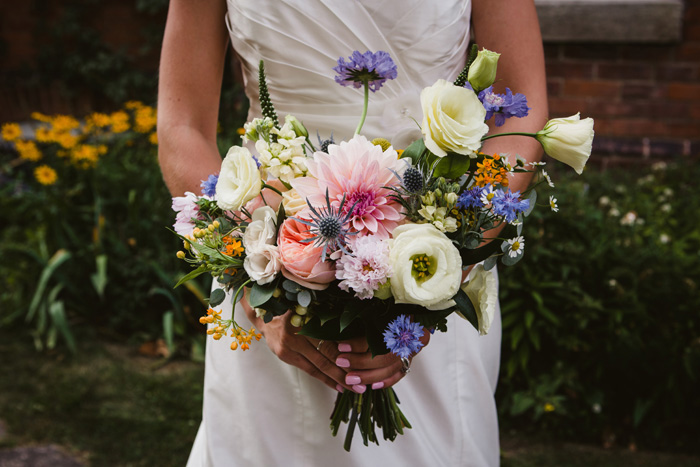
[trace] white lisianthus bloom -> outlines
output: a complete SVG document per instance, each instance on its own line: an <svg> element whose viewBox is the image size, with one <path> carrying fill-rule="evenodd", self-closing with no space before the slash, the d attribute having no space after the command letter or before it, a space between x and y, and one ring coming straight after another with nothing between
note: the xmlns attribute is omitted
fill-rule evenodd
<svg viewBox="0 0 700 467"><path fill-rule="evenodd" d="M292 189L282 193L282 204L284 208L287 217L295 216L299 212L306 208L308 206L305 200L301 198L296 189Z"/></svg>
<svg viewBox="0 0 700 467"><path fill-rule="evenodd" d="M486 335L490 329L490 327L496 312L496 306L498 298L498 291L495 278L492 271L486 271L481 263L472 270L469 277L469 281L462 285L462 289L466 294L474 306L478 320L479 326L479 335ZM458 311L457 313L464 318L464 316Z"/></svg>
<svg viewBox="0 0 700 467"><path fill-rule="evenodd" d="M580 113L566 118L559 118L548 121L544 128L536 134L536 138L541 144L548 155L572 167L580 175L591 153L594 134L593 126L594 122L592 118L580 119Z"/></svg>
<svg viewBox="0 0 700 467"><path fill-rule="evenodd" d="M282 266L282 262L280 258L277 246L268 244L264 244L254 251L247 251L243 266L249 277L259 284L262 285L272 282L280 271Z"/></svg>
<svg viewBox="0 0 700 467"><path fill-rule="evenodd" d="M444 157L449 152L476 157L476 152L481 146L481 138L488 132L489 128L484 122L486 110L474 92L465 88L455 86L450 82L443 80L438 80L434 85L423 89L421 93L421 104L423 112L422 130L425 146L433 153L439 157Z"/></svg>
<svg viewBox="0 0 700 467"><path fill-rule="evenodd" d="M277 231L275 226L276 214L274 210L268 206L264 206L255 210L252 214L252 219L245 231L242 238L244 248L247 252L251 252L261 248L265 245L274 245Z"/></svg>
<svg viewBox="0 0 700 467"><path fill-rule="evenodd" d="M448 238L431 224L405 224L395 228L392 233L393 238L390 242L390 263L393 274L391 280L391 290L396 303L405 303L416 304L438 310L449 307L452 297L457 293L461 280L461 257L458 250Z"/></svg>
<svg viewBox="0 0 700 467"><path fill-rule="evenodd" d="M493 84L496 78L497 64L500 54L486 49L482 49L478 53L476 58L469 68L468 77L468 81L472 88L477 92L487 88Z"/></svg>
<svg viewBox="0 0 700 467"><path fill-rule="evenodd" d="M263 184L256 162L248 149L240 146L232 146L223 161L216 189L216 197L218 206L225 210L238 210L248 202L260 194Z"/></svg>

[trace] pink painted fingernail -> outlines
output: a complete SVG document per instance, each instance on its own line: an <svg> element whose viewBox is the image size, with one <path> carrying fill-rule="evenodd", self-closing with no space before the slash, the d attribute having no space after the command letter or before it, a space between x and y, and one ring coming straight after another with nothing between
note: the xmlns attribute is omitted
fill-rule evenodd
<svg viewBox="0 0 700 467"><path fill-rule="evenodd" d="M336 360L336 364L337 366L342 368L346 368L350 367L350 363L347 359L340 357L339 356Z"/></svg>
<svg viewBox="0 0 700 467"><path fill-rule="evenodd" d="M359 385L355 385L352 387L355 392L361 394L365 392L366 391L366 387L367 386L358 384Z"/></svg>
<svg viewBox="0 0 700 467"><path fill-rule="evenodd" d="M337 384L336 389L338 392L343 393L345 389L344 388L344 387L339 384Z"/></svg>
<svg viewBox="0 0 700 467"><path fill-rule="evenodd" d="M380 389L384 387L384 382L375 382L377 383L373 383L371 387L372 387L373 390Z"/></svg>
<svg viewBox="0 0 700 467"><path fill-rule="evenodd" d="M350 344L344 343L339 343L338 346L338 351L341 352L351 352L352 350Z"/></svg>
<svg viewBox="0 0 700 467"><path fill-rule="evenodd" d="M351 385L356 385L360 383L361 383L361 379L359 376L353 375L347 375L345 379L346 384Z"/></svg>

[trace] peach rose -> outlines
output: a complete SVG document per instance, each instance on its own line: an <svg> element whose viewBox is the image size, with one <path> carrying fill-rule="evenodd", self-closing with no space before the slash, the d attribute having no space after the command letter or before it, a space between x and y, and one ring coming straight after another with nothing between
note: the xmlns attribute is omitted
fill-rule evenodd
<svg viewBox="0 0 700 467"><path fill-rule="evenodd" d="M278 246L280 258L283 264L282 273L285 277L305 287L315 290L324 290L335 278L335 265L330 261L321 262L321 248L313 246L312 242L302 243L301 241L312 236L308 231L308 227L292 217L285 220L279 230L278 237Z"/></svg>

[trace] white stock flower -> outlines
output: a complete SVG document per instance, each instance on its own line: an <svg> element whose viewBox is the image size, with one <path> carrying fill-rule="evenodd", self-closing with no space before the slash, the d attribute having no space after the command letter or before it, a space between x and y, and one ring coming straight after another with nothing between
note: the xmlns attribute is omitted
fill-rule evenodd
<svg viewBox="0 0 700 467"><path fill-rule="evenodd" d="M236 211L260 193L263 183L256 163L252 155L247 148L236 146L231 147L223 161L216 189L216 198L218 206L223 209Z"/></svg>
<svg viewBox="0 0 700 467"><path fill-rule="evenodd" d="M390 243L390 262L393 273L391 280L391 290L396 302L415 304L437 310L449 307L452 297L457 293L461 280L461 257L453 242L431 224L404 224L394 229Z"/></svg>
<svg viewBox="0 0 700 467"><path fill-rule="evenodd" d="M544 128L536 134L536 138L541 144L548 155L572 167L580 175L591 153L594 134L592 118L580 119L580 113L570 117L553 119L547 122Z"/></svg>
<svg viewBox="0 0 700 467"><path fill-rule="evenodd" d="M455 86L450 82L443 80L438 80L433 86L424 88L421 93L421 104L423 112L422 131L426 148L439 157L444 157L449 152L476 157L475 153L481 146L481 138L488 132L489 128L484 122L486 110L474 92L465 88Z"/></svg>
<svg viewBox="0 0 700 467"><path fill-rule="evenodd" d="M422 217L432 224L441 232L455 232L458 228L457 221L455 218L447 216L447 207L424 206L424 204L418 212Z"/></svg>
<svg viewBox="0 0 700 467"><path fill-rule="evenodd" d="M282 266L277 246L268 244L264 244L254 251L247 251L243 266L249 277L261 285L272 282L280 271Z"/></svg>
<svg viewBox="0 0 700 467"><path fill-rule="evenodd" d="M286 183L290 183L295 177L305 176L308 170L306 166L306 158L303 147L305 141L305 137L297 135L292 125L290 120L279 129L273 128L270 133L276 134L278 137L276 142L270 143L264 140L258 140L255 145L263 172L268 176L273 176Z"/></svg>
<svg viewBox="0 0 700 467"><path fill-rule="evenodd" d="M469 281L462 285L462 289L466 294L474 306L478 320L479 326L479 335L486 335L490 329L491 324L495 315L498 296L498 291L495 278L492 271L486 271L481 263L472 270L469 277ZM464 318L464 316L458 311L457 313Z"/></svg>

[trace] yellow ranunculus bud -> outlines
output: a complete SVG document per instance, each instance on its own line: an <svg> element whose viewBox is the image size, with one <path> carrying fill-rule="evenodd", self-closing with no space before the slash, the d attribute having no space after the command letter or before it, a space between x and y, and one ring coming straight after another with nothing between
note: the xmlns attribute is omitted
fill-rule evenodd
<svg viewBox="0 0 700 467"><path fill-rule="evenodd" d="M487 88L493 84L496 76L497 64L500 54L483 48L478 54L476 58L469 68L468 77L468 81L476 93Z"/></svg>
<svg viewBox="0 0 700 467"><path fill-rule="evenodd" d="M186 255L184 251L178 251L176 254L177 258L181 259L185 259Z"/></svg>

